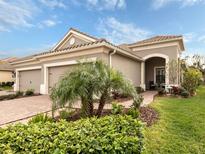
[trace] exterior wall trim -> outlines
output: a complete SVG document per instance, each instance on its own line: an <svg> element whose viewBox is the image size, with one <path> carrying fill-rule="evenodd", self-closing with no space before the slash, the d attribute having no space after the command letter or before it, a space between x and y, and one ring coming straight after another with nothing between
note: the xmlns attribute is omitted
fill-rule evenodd
<svg viewBox="0 0 205 154"><path fill-rule="evenodd" d="M33 67L28 67L20 68L15 70L16 74L16 81L14 85L14 91L19 91L20 87L19 80L20 82L19 77L19 73L20 71L33 70L40 69L43 67L39 66L35 66Z"/></svg>
<svg viewBox="0 0 205 154"><path fill-rule="evenodd" d="M71 61L58 62L45 64L43 65L44 71L44 81L42 85L41 83L40 92L42 94L47 94L49 93L48 88L48 68L51 67L65 66L77 64L80 62L76 60L69 60ZM85 63L86 62L96 61L97 59L97 57L94 57L86 59ZM84 60L81 60L82 63Z"/></svg>

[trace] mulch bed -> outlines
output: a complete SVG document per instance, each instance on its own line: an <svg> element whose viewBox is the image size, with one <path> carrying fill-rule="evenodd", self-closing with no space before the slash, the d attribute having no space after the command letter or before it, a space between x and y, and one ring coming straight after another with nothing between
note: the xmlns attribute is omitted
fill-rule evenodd
<svg viewBox="0 0 205 154"><path fill-rule="evenodd" d="M150 126L154 124L159 118L159 116L157 112L153 108L149 107L140 107L139 112L140 110L140 119L148 125L146 126Z"/></svg>
<svg viewBox="0 0 205 154"><path fill-rule="evenodd" d="M154 124L158 119L158 114L153 108L147 107L140 107L139 112L140 110L140 115L139 117L141 121L145 122L148 127ZM80 110L81 109L76 109L76 112L67 120L70 121L75 121L81 119ZM112 113L111 114L111 109L104 109L101 116L111 115ZM124 109L123 114L126 114L128 111L128 109ZM59 116L55 118L57 122L60 118ZM94 110L94 112L95 114L97 110Z"/></svg>

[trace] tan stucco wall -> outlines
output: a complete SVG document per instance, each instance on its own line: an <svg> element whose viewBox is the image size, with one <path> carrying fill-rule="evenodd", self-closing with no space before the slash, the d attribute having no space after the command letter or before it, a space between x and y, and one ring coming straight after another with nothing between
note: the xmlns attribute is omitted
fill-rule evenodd
<svg viewBox="0 0 205 154"><path fill-rule="evenodd" d="M135 51L134 52L135 48L133 48L133 53L143 58L144 57L148 55L157 53L167 55L171 61L173 59L177 60L178 58L178 47L176 46L170 46L168 47L153 48L144 50L143 49L139 51Z"/></svg>
<svg viewBox="0 0 205 154"><path fill-rule="evenodd" d="M118 54L114 54L113 56L112 54L112 67L116 69L122 73L125 77L133 82L135 86L139 86L140 85L141 69L141 63L137 61L123 56Z"/></svg>
<svg viewBox="0 0 205 154"><path fill-rule="evenodd" d="M12 72L8 71L0 71L0 82L11 82L15 80L12 78Z"/></svg>
<svg viewBox="0 0 205 154"><path fill-rule="evenodd" d="M178 63L179 58L178 60L179 56L179 51L180 53L178 46L172 45L174 46L162 47L149 49L137 51L133 51L133 53L143 58L149 55L154 54L162 54L168 56L169 60L170 63L172 60L176 60ZM178 84L179 73L177 76L177 80L173 83L174 82L170 82L171 80L171 76L169 75L169 84ZM145 74L145 77L148 78L149 78L150 75L149 74ZM176 68L176 71L179 72L179 68L180 67ZM135 48L132 49L135 50ZM150 47L152 47L151 45Z"/></svg>

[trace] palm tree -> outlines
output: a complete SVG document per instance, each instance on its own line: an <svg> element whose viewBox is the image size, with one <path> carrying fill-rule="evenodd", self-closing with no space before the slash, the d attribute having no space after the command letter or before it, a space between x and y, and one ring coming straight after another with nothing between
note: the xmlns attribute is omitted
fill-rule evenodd
<svg viewBox="0 0 205 154"><path fill-rule="evenodd" d="M95 62L89 62L79 64L78 68L69 74L67 73L53 89L51 95L53 102L53 109L55 110L56 108L65 106L67 104L72 105L75 101L80 99L82 108L81 109L82 114L87 117L87 116L91 117L94 113L93 112L94 96L97 96L99 99L99 104L98 109L96 115L100 116L105 105L107 103L110 101L111 93L112 90L121 92L133 97L134 100L137 101L138 97L134 86L129 81L125 79L121 73L111 68L105 64L101 61L97 61Z"/></svg>

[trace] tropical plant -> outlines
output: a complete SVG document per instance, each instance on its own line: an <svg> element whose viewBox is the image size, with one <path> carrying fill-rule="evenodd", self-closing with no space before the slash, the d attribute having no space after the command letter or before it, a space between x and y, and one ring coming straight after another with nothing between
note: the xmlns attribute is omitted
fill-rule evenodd
<svg viewBox="0 0 205 154"><path fill-rule="evenodd" d="M117 103L118 102L113 102L112 105L111 113L115 115L120 114L123 112L124 106Z"/></svg>
<svg viewBox="0 0 205 154"><path fill-rule="evenodd" d="M37 115L33 117L33 118L28 121L29 124L34 123L40 123L53 122L53 119L46 114L37 114Z"/></svg>
<svg viewBox="0 0 205 154"><path fill-rule="evenodd" d="M134 86L129 81L125 79L121 73L111 68L105 64L101 61L97 61L93 62L88 62L80 63L77 68L70 73L66 73L64 77L60 81L52 90L51 94L51 98L53 101L53 112L59 107L63 107L66 105L70 106L78 100L80 99L81 103L81 109L82 115L86 117L89 116L89 117L93 116L93 108L94 98L96 95L99 99L99 104L96 115L100 117L105 104L111 101L111 97L112 91L116 91L127 95L132 97L136 101L139 103L137 94Z"/></svg>
<svg viewBox="0 0 205 154"><path fill-rule="evenodd" d="M134 108L135 107L131 107L128 111L127 114L133 117L134 118L138 118L139 116L139 110Z"/></svg>
<svg viewBox="0 0 205 154"><path fill-rule="evenodd" d="M67 120L76 112L74 110L64 109L59 112L60 119L63 119Z"/></svg>

